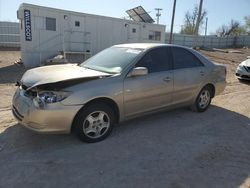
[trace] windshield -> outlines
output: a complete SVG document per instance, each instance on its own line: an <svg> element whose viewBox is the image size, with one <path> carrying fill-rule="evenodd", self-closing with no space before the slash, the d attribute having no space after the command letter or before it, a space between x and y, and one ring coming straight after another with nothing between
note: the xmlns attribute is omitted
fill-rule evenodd
<svg viewBox="0 0 250 188"><path fill-rule="evenodd" d="M80 66L83 67L96 70L113 74L121 73L124 68L135 59L137 55L141 53L142 51L141 49L137 49L118 47L112 47L102 51L89 59L82 63Z"/></svg>

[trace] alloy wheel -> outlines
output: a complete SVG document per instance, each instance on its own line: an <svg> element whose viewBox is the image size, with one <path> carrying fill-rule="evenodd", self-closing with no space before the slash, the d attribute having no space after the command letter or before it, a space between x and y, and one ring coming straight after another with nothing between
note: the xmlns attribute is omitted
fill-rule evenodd
<svg viewBox="0 0 250 188"><path fill-rule="evenodd" d="M98 138L102 136L107 132L110 125L110 119L106 112L100 111L94 111L86 117L83 123L83 131L87 137L88 136L90 138L94 138L94 139Z"/></svg>

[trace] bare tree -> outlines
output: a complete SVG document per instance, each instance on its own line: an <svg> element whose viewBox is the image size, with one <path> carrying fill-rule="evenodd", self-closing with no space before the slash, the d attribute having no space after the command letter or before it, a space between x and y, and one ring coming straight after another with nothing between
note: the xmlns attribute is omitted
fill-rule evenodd
<svg viewBox="0 0 250 188"><path fill-rule="evenodd" d="M245 27L248 34L250 34L250 14L249 16L245 16L244 18L245 22Z"/></svg>
<svg viewBox="0 0 250 188"><path fill-rule="evenodd" d="M217 35L222 37L225 36L237 36L241 34L245 34L246 32L245 28L239 24L241 23L235 20L231 20L230 24L228 25L223 25L216 31Z"/></svg>
<svg viewBox="0 0 250 188"><path fill-rule="evenodd" d="M180 32L182 34L192 34L190 35L194 34L195 30L196 22L198 18L198 14L199 10L198 4L197 6L196 4L192 12L188 11L185 13L184 24ZM199 26L203 25L204 23L204 18L206 17L207 13L207 11L203 9L201 15L199 22Z"/></svg>

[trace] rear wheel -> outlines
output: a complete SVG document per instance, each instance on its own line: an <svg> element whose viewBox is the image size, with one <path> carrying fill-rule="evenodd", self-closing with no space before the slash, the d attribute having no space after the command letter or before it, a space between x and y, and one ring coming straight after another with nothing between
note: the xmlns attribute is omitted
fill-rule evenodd
<svg viewBox="0 0 250 188"><path fill-rule="evenodd" d="M91 105L84 108L77 114L75 121L74 128L73 130L80 140L90 143L98 142L106 138L111 132L113 128L115 120L115 115L113 110L108 105L104 104L91 104Z"/></svg>
<svg viewBox="0 0 250 188"><path fill-rule="evenodd" d="M198 95L195 102L191 108L193 110L198 112L202 112L206 111L210 104L212 99L212 92L210 87L207 86L203 88Z"/></svg>

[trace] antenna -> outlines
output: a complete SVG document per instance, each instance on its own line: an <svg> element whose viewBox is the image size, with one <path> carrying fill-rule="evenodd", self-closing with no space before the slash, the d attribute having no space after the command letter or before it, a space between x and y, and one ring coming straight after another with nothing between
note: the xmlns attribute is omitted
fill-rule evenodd
<svg viewBox="0 0 250 188"><path fill-rule="evenodd" d="M160 8L155 8L156 12L157 11L156 15L157 19L157 24L159 24L159 19L161 15L160 11L164 9Z"/></svg>

